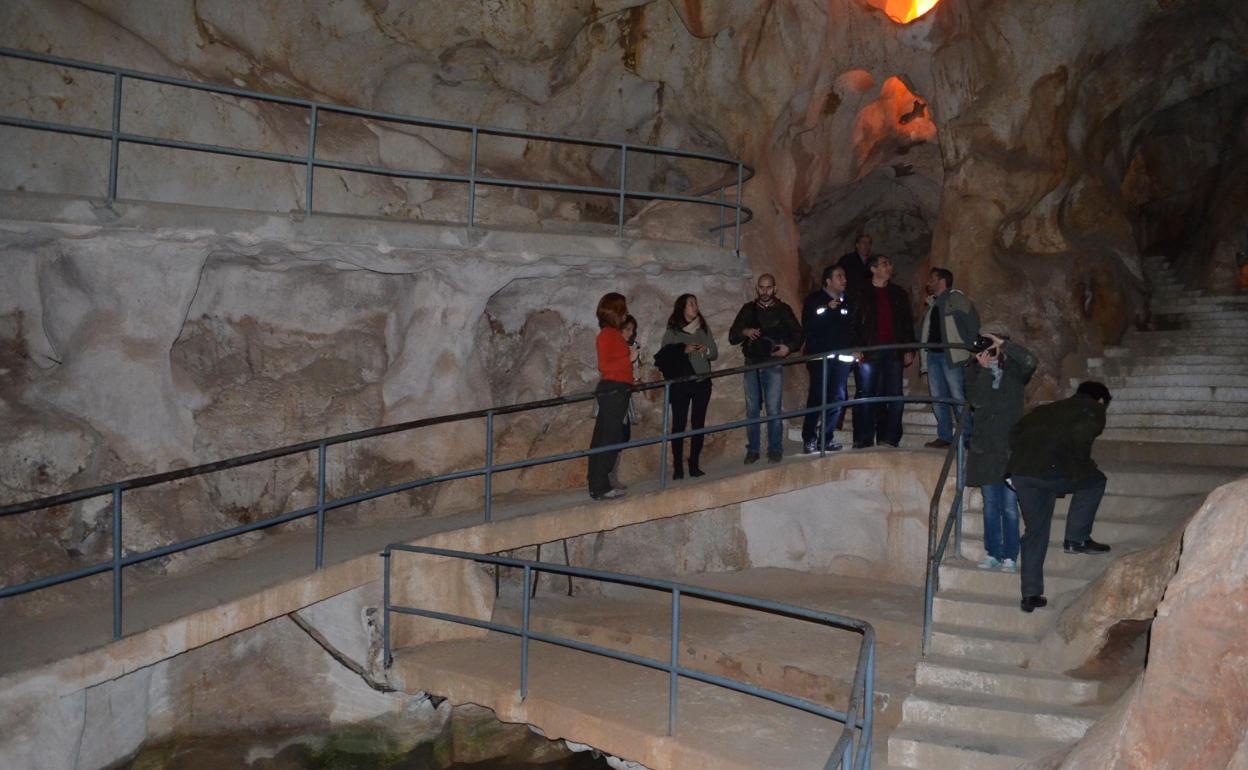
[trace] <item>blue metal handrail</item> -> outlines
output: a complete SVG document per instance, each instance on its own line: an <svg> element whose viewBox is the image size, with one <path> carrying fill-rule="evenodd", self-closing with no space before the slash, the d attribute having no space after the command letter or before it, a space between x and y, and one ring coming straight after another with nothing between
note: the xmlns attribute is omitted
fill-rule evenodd
<svg viewBox="0 0 1248 770"><path fill-rule="evenodd" d="M678 710L678 680L684 678L711 684L837 721L843 725L841 734L823 769L870 770L874 711L875 633L869 622L838 614L671 581L579 567L438 548L392 543L383 551L383 664L388 668L392 665L391 612L451 622L519 637L521 641L519 694L522 702L528 695L528 655L530 641L537 641L667 672L669 676L667 735L675 735ZM688 596L823 624L862 635L849 701L844 711L750 683L689 668L679 663L681 596ZM535 574L543 572L668 592L672 596L670 654L666 661L604 647L553 634L531 630L530 588ZM522 616L520 627L449 613L391 604L391 557L395 551L456 559L523 569Z"/></svg>
<svg viewBox="0 0 1248 770"><path fill-rule="evenodd" d="M596 398L593 392L412 421L333 436L192 467L129 479L68 493L0 506L0 518L41 510L106 495L111 497L113 555L109 561L0 588L0 599L47 588L105 572L112 572L113 635L116 640L122 637L122 570L126 567L310 516L316 516L315 547L315 569L323 568L326 513L337 509L446 481L484 476L483 521L492 522L492 478L494 474L586 457L590 455L658 444L660 448L659 487L665 490L668 441L672 439L722 432L747 426L819 413L838 407L889 402L947 404L961 407L964 402L956 399L907 396L859 398L829 403L825 387L821 405L678 432L670 432L669 413L672 385L737 375L756 370L820 362L826 383L828 362L842 356L915 350L942 350L967 346L941 343L883 345L840 350L715 371L710 373L631 386L630 392L663 389L663 420L660 434L615 444L496 464L493 455L495 417L587 401ZM130 491L312 451L317 451L317 495L315 505L138 553L125 555L122 540L123 492ZM330 446L438 425L485 418L486 445L484 466L429 476L334 499L327 499L326 453ZM828 451L821 436L819 449L821 457ZM957 486L963 486L960 471Z"/></svg>
<svg viewBox="0 0 1248 770"><path fill-rule="evenodd" d="M922 638L922 653L926 656L929 650L933 619L934 594L939 590L939 569L943 561L952 534L954 541L954 554L960 556L965 483L965 433L970 411L964 403L960 411L952 445L946 455L929 507L928 541L924 593L924 614ZM945 524L938 540L940 503L952 464L956 462L956 488Z"/></svg>
<svg viewBox="0 0 1248 770"><path fill-rule="evenodd" d="M0 115L0 125L106 140L110 142L107 201L117 200L119 156L121 144L134 144L284 163L305 167L305 213L312 214L315 170L321 168L401 178L461 183L468 186L466 221L470 228L476 224L476 189L479 185L608 196L618 198L617 238L624 238L624 202L628 199L669 201L718 207L721 223L708 229L718 233L720 247L724 246L724 234L730 226L734 233L734 251L740 253L741 225L753 220L753 211L741 203L743 184L754 176L754 169L741 161L714 154L656 146L463 123L360 108L207 83L22 50L0 47L0 57L10 58L106 74L114 77L110 129L103 129ZM141 81L307 109L309 126L306 153L300 155L162 138L122 131L121 120L125 80ZM331 160L317 157L318 118L322 112L417 126L470 133L469 168L467 174L437 173ZM620 179L617 187L568 184L482 175L477 162L481 135L555 142L620 150ZM725 165L723 180L696 196L626 188L629 153L701 160ZM725 189L735 188L734 201L725 201ZM735 212L732 224L723 221L726 209Z"/></svg>

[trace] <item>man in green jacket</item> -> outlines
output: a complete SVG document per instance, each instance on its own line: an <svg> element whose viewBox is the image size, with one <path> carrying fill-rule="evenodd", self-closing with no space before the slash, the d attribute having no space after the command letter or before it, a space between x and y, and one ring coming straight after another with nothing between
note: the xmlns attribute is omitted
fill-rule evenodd
<svg viewBox="0 0 1248 770"><path fill-rule="evenodd" d="M1025 531L1021 539L1021 609L1026 613L1048 604L1044 595L1043 566L1049 542L1051 522L1057 497L1072 494L1065 527L1064 550L1069 553L1102 553L1110 550L1110 546L1093 541L1091 532L1096 513L1105 490L1106 478L1091 457L1092 444L1104 429L1107 407L1111 399L1108 388L1103 383L1090 381L1080 384L1074 396L1035 408L1017 423L1010 434L1010 457L1006 474L1018 497Z"/></svg>
<svg viewBox="0 0 1248 770"><path fill-rule="evenodd" d="M945 268L935 267L930 270L927 286L928 305L917 333L918 340L925 343L958 345L970 343L979 333L980 323L976 309L968 297L953 287L953 273ZM965 368L971 358L971 352L965 349L952 347L944 350L920 350L920 371L927 374L930 395L935 398L965 399ZM961 418L960 409L944 403L932 403L937 423L937 438L924 445L930 448L946 448L951 445L958 422ZM965 430L969 436L971 426L969 419Z"/></svg>

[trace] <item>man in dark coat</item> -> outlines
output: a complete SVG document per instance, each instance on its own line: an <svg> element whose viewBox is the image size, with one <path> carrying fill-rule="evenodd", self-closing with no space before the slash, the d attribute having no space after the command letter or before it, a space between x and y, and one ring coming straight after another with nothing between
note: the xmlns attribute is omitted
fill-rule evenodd
<svg viewBox="0 0 1248 770"><path fill-rule="evenodd" d="M868 261L873 280L856 296L860 304L864 346L911 343L915 342L914 325L909 294L903 288L892 283L893 267L891 260L884 255L873 255ZM911 364L915 355L913 351L882 351L867 354L858 364L855 377L857 398L903 395L903 369ZM903 401L857 405L853 409L854 431L854 448L869 447L876 443L897 447L902 436Z"/></svg>
<svg viewBox="0 0 1248 770"><path fill-rule="evenodd" d="M756 298L742 306L732 324L729 333L729 344L742 345L746 365L777 361L776 366L752 370L744 374L744 381L747 418L758 418L763 405L770 417L782 412L783 367L777 363L802 345L802 329L791 308L777 297L775 278L770 274L762 274L756 283ZM783 456L783 427L780 418L768 420L768 462L779 462ZM754 423L746 427L747 445L745 465L759 460L760 442L760 424Z"/></svg>
<svg viewBox="0 0 1248 770"><path fill-rule="evenodd" d="M860 315L851 305L852 298L847 297L845 270L838 265L823 270L821 288L809 295L804 302L802 322L805 338L806 353L810 355L840 351L844 352L826 359L807 362L808 376L807 408L844 401L847 397L847 381L855 359L849 349L861 346L858 322ZM820 412L808 412L803 421L803 451L808 454L820 450L820 435L827 451L838 451L843 447L834 441L834 434L843 406L830 407L824 414L820 431Z"/></svg>
<svg viewBox="0 0 1248 770"><path fill-rule="evenodd" d="M845 273L847 284L847 292L853 295L859 293L869 286L872 279L872 275L867 263L871 256L872 240L871 236L865 233L859 233L855 241L855 250L843 255L835 265L842 268Z"/></svg>
<svg viewBox="0 0 1248 770"><path fill-rule="evenodd" d="M1105 490L1106 478L1091 457L1092 444L1104 429L1111 394L1102 382L1083 382L1072 397L1035 408L1017 423L1010 434L1010 457L1007 467L1007 475L1018 497L1024 522L1024 533L1021 539L1021 608L1025 613L1045 605L1043 571L1056 497L1072 494L1065 527L1064 550L1069 553L1100 553L1109 551L1111 547L1090 538L1095 516Z"/></svg>
<svg viewBox="0 0 1248 770"><path fill-rule="evenodd" d="M1037 366L1037 359L1028 349L1010 340L1009 330L1004 324L992 323L983 326L979 334L992 341L992 346L976 355L966 366L966 398L974 412L976 428L969 441L966 459L966 485L981 487L983 502L985 557L979 567L1016 572L1019 552L1019 511L1017 495L1005 482L1011 429L1024 415L1024 390Z"/></svg>

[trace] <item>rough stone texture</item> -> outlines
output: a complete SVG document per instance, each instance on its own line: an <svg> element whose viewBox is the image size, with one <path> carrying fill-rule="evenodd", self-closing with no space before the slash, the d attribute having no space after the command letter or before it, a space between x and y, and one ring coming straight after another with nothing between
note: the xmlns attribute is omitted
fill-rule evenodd
<svg viewBox="0 0 1248 770"><path fill-rule="evenodd" d="M1111 714L1094 726L1060 763L1047 765L1069 770L1083 769L1112 770L1160 767L1197 770L1220 770L1244 766L1244 736L1248 734L1248 627L1248 552L1248 481L1240 480L1216 490L1186 528L1178 570L1170 580L1153 622L1148 665L1134 687L1122 699Z"/></svg>

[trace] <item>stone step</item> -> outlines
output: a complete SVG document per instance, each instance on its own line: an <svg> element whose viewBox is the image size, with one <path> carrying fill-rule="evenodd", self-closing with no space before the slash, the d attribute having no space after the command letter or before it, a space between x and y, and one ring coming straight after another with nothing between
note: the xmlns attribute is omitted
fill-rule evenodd
<svg viewBox="0 0 1248 770"><path fill-rule="evenodd" d="M1191 307L1195 305L1216 305L1223 304L1229 307L1237 307L1243 305L1248 305L1248 294L1215 295L1203 294L1199 292L1186 292L1181 297L1181 302L1176 300L1173 305L1180 308Z"/></svg>
<svg viewBox="0 0 1248 770"><path fill-rule="evenodd" d="M1169 531L1168 527L1148 522L1116 520L1108 516L1106 511L1098 509L1094 527L1094 539L1111 544L1155 542L1163 538ZM1050 543L1061 546L1067 520L1064 510L1059 513L1055 506L1055 514L1051 522ZM983 534L983 515L966 515L963 520L963 537L972 536L982 540Z"/></svg>
<svg viewBox="0 0 1248 770"><path fill-rule="evenodd" d="M1224 344L1201 342L1192 344L1146 341L1141 341L1137 338L1130 341L1127 346L1107 347L1104 352L1105 357L1128 358L1143 354L1168 356L1187 355L1219 355L1237 359L1241 361L1248 356L1248 344L1243 344L1242 337L1231 343Z"/></svg>
<svg viewBox="0 0 1248 770"><path fill-rule="evenodd" d="M1096 707L1048 704L1028 699L1017 699L958 690L920 686L913 691L903 704L903 724L916 727L929 727L954 731L1012 737L1022 735L1066 742L1075 742L1081 738L1104 710Z"/></svg>
<svg viewBox="0 0 1248 770"><path fill-rule="evenodd" d="M1248 374L1205 374L1183 373L1168 374L1134 373L1129 376L1111 376L1104 382L1114 392L1121 388L1136 387L1170 387L1174 386L1193 387L1231 387L1248 389Z"/></svg>
<svg viewBox="0 0 1248 770"><path fill-rule="evenodd" d="M1155 416L1176 415L1210 416L1219 417L1233 417L1248 414L1243 404L1232 402L1210 402L1175 400L1121 399L1115 396L1107 415L1107 422L1111 424L1119 417L1130 415L1151 415Z"/></svg>
<svg viewBox="0 0 1248 770"><path fill-rule="evenodd" d="M978 732L963 732L916 726L903 726L892 733L888 741L888 762L899 767L938 770L1015 770L1028 760L1038 759L1066 747L1066 742L1027 737L986 735Z"/></svg>
<svg viewBox="0 0 1248 770"><path fill-rule="evenodd" d="M1013 595L998 596L994 595L962 593L942 589L933 601L933 621L971 629L1009 632L1031 637L1038 637L1052 623L1052 618L1044 613L1025 613L1020 611L1017 592Z"/></svg>
<svg viewBox="0 0 1248 770"><path fill-rule="evenodd" d="M1233 469L1193 466L1184 467L1165 464L1130 463L1122 464L1108 462L1101 464L1101 469L1108 477L1107 494L1146 497L1172 498L1185 495L1206 494L1214 488L1237 478L1240 474Z"/></svg>
<svg viewBox="0 0 1248 770"><path fill-rule="evenodd" d="M1212 326L1204 328L1186 328L1147 330L1130 330L1124 336L1124 340L1132 342L1139 341L1151 344L1156 342L1171 343L1204 343L1209 344L1242 343L1242 330L1229 326Z"/></svg>
<svg viewBox="0 0 1248 770"><path fill-rule="evenodd" d="M1121 441L1208 444L1227 446L1229 451L1244 451L1248 444L1248 431L1223 430L1219 431L1177 428L1107 428L1100 437L1106 440Z"/></svg>
<svg viewBox="0 0 1248 770"><path fill-rule="evenodd" d="M946 560L940 567L940 589L963 593L1018 597L1019 592L1019 574L997 570L981 569L974 563L963 560ZM1046 568L1046 589L1055 595L1068 591L1081 589L1090 582L1088 578L1054 572Z"/></svg>
<svg viewBox="0 0 1248 770"><path fill-rule="evenodd" d="M1161 375L1248 375L1248 363L1209 363L1197 364L1167 363L1153 363L1143 362L1139 359L1118 359L1108 362L1098 359L1096 363L1089 361L1088 366L1090 376L1095 377L1117 376L1122 377Z"/></svg>
<svg viewBox="0 0 1248 770"><path fill-rule="evenodd" d="M953 658L967 658L1017 666L1024 665L1034 654L1039 639L995 630L972 628L933 622L928 653Z"/></svg>
<svg viewBox="0 0 1248 770"><path fill-rule="evenodd" d="M1120 347L1106 348L1106 355L1098 358L1089 358L1089 365L1123 364L1142 365L1156 364L1170 366L1243 364L1245 359L1240 356L1216 353L1208 354L1178 353L1163 356L1147 355L1125 355L1134 352Z"/></svg>
<svg viewBox="0 0 1248 770"><path fill-rule="evenodd" d="M1238 415L1185 414L1181 415L1153 414L1129 414L1111 413L1107 419L1107 428L1120 429L1184 429L1210 431L1248 431L1248 404L1245 408L1238 410Z"/></svg>
<svg viewBox="0 0 1248 770"><path fill-rule="evenodd" d="M1095 681L1078 679L1059 674L964 658L948 658L936 655L930 655L918 662L915 673L917 686L953 690L1054 704L1084 704L1096 701L1101 692L1101 684Z"/></svg>
<svg viewBox="0 0 1248 770"><path fill-rule="evenodd" d="M1248 404L1248 387L1163 386L1153 387L1127 386L1110 390L1115 398L1143 400L1178 400L1231 402Z"/></svg>
<svg viewBox="0 0 1248 770"><path fill-rule="evenodd" d="M1057 532L1057 542L1054 546L1052 535L1045 559L1045 574L1052 572L1059 574L1080 574L1103 571L1113 559L1124 554L1140 550L1142 544L1121 542L1107 543L1113 547L1110 552L1102 554L1071 554L1064 551L1061 544L1062 530L1055 526L1053 531ZM986 555L983 539L973 535L965 535L962 540L962 558L975 563L982 561ZM1093 536L1099 540L1099 534L1094 525ZM1015 611L1017 611L1017 597L1014 597ZM1092 566L1088 567L1091 559Z"/></svg>

